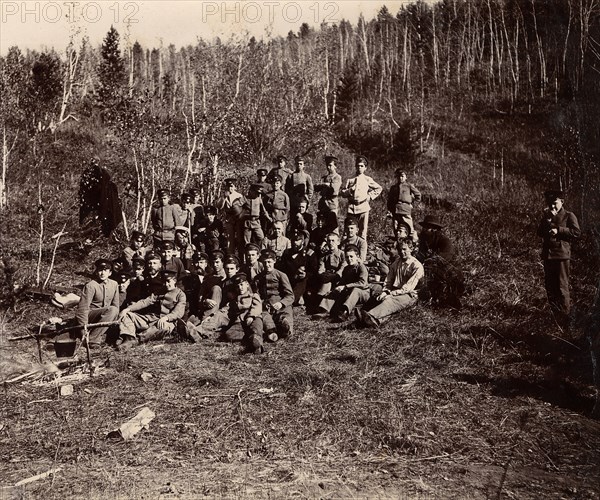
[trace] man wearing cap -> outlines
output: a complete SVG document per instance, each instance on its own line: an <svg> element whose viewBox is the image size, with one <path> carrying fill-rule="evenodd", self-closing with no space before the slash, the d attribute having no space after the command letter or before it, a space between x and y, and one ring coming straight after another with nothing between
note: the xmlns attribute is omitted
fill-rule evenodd
<svg viewBox="0 0 600 500"><path fill-rule="evenodd" d="M415 204L421 201L421 194L415 186L407 181L407 173L401 168L395 169L396 183L391 186L388 196L387 203L387 207L389 214L393 219L394 223L394 230L397 234L399 223L405 223L409 226L411 235L415 242L417 237L412 216L412 210Z"/></svg>
<svg viewBox="0 0 600 500"><path fill-rule="evenodd" d="M144 245L146 237L142 232L138 231L133 231L131 235L129 247L124 248L123 253L123 257L128 261L129 265L131 265L133 258L136 257L144 259L149 250L149 248Z"/></svg>
<svg viewBox="0 0 600 500"><path fill-rule="evenodd" d="M338 234L332 232L327 235L318 262L318 270L314 280L311 280L312 284L308 290L311 297L311 305L317 306L321 301L331 290L337 283L340 279L344 268L346 264L344 253L339 246L340 242Z"/></svg>
<svg viewBox="0 0 600 500"><path fill-rule="evenodd" d="M232 282L235 287L235 293L227 303L212 315L205 320L195 329L205 336L210 336L216 333L220 333L220 339L227 342L233 342L242 341L253 352L257 354L264 352L263 345L263 337L262 302L258 294L252 291L247 276L243 273L238 273L232 277Z"/></svg>
<svg viewBox="0 0 600 500"><path fill-rule="evenodd" d="M261 220L271 220L263 202L263 187L258 184L252 184L249 189L247 198L248 202L247 211L243 225L243 241L244 247L239 250L241 256L246 245L251 242L260 245L264 238L264 234L262 226Z"/></svg>
<svg viewBox="0 0 600 500"><path fill-rule="evenodd" d="M376 305L367 312L364 307L357 315L359 323L369 326L378 326L385 322L394 314L416 303L418 298L417 289L424 275L424 269L420 262L412 255L413 243L409 238L397 243L399 254L398 258L392 263L382 291L376 298Z"/></svg>
<svg viewBox="0 0 600 500"><path fill-rule="evenodd" d="M232 254L237 252L243 240L243 225L245 217L245 208L248 204L246 197L236 189L236 180L232 178L225 179L225 191L221 198L217 201L216 205L224 219L224 228L227 240L227 253Z"/></svg>
<svg viewBox="0 0 600 500"><path fill-rule="evenodd" d="M571 248L571 242L579 238L581 233L577 218L575 214L564 209L564 192L560 190L550 190L545 192L546 207L543 212L537 233L543 240L541 257L543 262L545 278L544 282L550 307L556 321L559 326L566 329L569 327L569 317L571 306L569 283Z"/></svg>
<svg viewBox="0 0 600 500"><path fill-rule="evenodd" d="M121 309L125 308L128 305L141 299L146 297L145 269L145 260L135 256L132 261L132 268L130 280L127 289L127 295L124 301L121 301Z"/></svg>
<svg viewBox="0 0 600 500"><path fill-rule="evenodd" d="M198 250L203 251L207 253L224 248L226 244L223 222L217 218L217 208L211 205L206 207L205 212L205 217L198 221L193 231L192 241Z"/></svg>
<svg viewBox="0 0 600 500"><path fill-rule="evenodd" d="M264 329L269 334L275 329L278 336L284 339L293 333L293 318L292 305L294 301L294 293L288 278L283 272L275 269L276 255L272 250L264 250L261 254L261 260L265 269L255 278L254 289L258 292L263 303L263 310L269 314L263 315Z"/></svg>
<svg viewBox="0 0 600 500"><path fill-rule="evenodd" d="M461 270L455 265L456 257L455 250L451 241L443 232L444 225L434 215L427 215L420 224L423 228L420 234L419 243L419 249L416 256L424 266L425 274L423 290L420 298L431 300L432 304L442 306L446 305L457 309L461 308L460 298L464 292L464 280Z"/></svg>
<svg viewBox="0 0 600 500"><path fill-rule="evenodd" d="M197 252L192 256L190 274L187 274L182 280L182 288L186 296L189 316L200 316L201 291L206 278L208 267L208 254L201 252Z"/></svg>
<svg viewBox="0 0 600 500"><path fill-rule="evenodd" d="M174 241L174 235L175 227L182 225L181 215L179 207L170 203L170 195L168 190L164 189L160 189L157 193L158 202L158 206L153 207L151 211L151 221L154 232L154 238L155 242L170 241Z"/></svg>
<svg viewBox="0 0 600 500"><path fill-rule="evenodd" d="M343 269L341 277L329 293L324 297L319 305L319 311L312 317L319 318L323 318L331 315L333 320L337 322L343 322L348 320L349 316L357 305L364 303L370 298L368 279L368 272L365 266L360 260L358 248L354 245L347 245L344 250L346 264Z"/></svg>
<svg viewBox="0 0 600 500"><path fill-rule="evenodd" d="M118 286L116 282L110 278L112 271L112 267L111 262L107 259L100 259L95 262L95 277L84 286L81 298L78 304L76 315L77 324L84 326L90 323L97 323L112 322L116 320L119 314L120 301L119 296ZM89 348L98 348L105 340L106 332L109 327L99 327L90 329L89 334Z"/></svg>
<svg viewBox="0 0 600 500"><path fill-rule="evenodd" d="M176 273L177 283L181 285L181 279L185 276L186 272L185 266L180 258L175 256L177 252L173 241L163 241L160 246L160 253L162 265L162 269L165 271L172 271Z"/></svg>
<svg viewBox="0 0 600 500"><path fill-rule="evenodd" d="M288 176L285 182L285 191L289 196L292 214L295 214L298 210L300 202L307 199L307 203L309 203L314 193L314 188L312 178L309 174L305 172L305 159L300 156L295 156L295 163L296 167L295 172Z"/></svg>
<svg viewBox="0 0 600 500"><path fill-rule="evenodd" d="M290 209L290 202L289 197L282 188L282 177L278 175L274 175L272 178L272 182L273 190L266 195L265 206L273 224L276 222L282 222L284 229L284 233L288 222Z"/></svg>
<svg viewBox="0 0 600 500"><path fill-rule="evenodd" d="M288 176L293 172L286 168L287 158L283 155L278 155L275 159L276 166L270 170L267 176L267 180L271 185L276 175L281 177L282 186L284 186Z"/></svg>
<svg viewBox="0 0 600 500"><path fill-rule="evenodd" d="M270 191L271 187L271 183L267 180L268 171L264 168L260 168L256 170L257 177L256 184L262 188L262 192L265 194Z"/></svg>
<svg viewBox="0 0 600 500"><path fill-rule="evenodd" d="M126 271L121 271L117 273L113 272L111 278L116 282L118 286L119 296L119 310L123 309L126 305L127 301L127 293L131 280L131 276L130 272Z"/></svg>
<svg viewBox="0 0 600 500"><path fill-rule="evenodd" d="M378 197L382 191L382 187L371 178L365 174L368 164L367 159L363 156L357 156L355 161L356 169L356 176L347 180L345 187L340 194L348 199L348 214L354 216L358 222L359 234L366 242L367 236L370 206L370 201Z"/></svg>
<svg viewBox="0 0 600 500"><path fill-rule="evenodd" d="M358 220L354 217L347 217L345 221L345 236L339 247L344 248L349 245L355 245L359 250L359 255L361 262L365 261L367 256L368 248L367 241L363 237L359 236L359 225Z"/></svg>
<svg viewBox="0 0 600 500"><path fill-rule="evenodd" d="M189 193L182 193L180 197L180 214L181 226L176 227L186 226L190 232L193 226L194 226L197 215L196 208L198 207L193 204L193 196Z"/></svg>
<svg viewBox="0 0 600 500"><path fill-rule="evenodd" d="M318 203L318 212L325 213L333 213L335 216L335 224L337 227L337 220L339 208L339 195L342 184L342 177L337 173L336 166L336 161L339 161L335 156L327 155L325 159L327 174L323 176L321 182L315 186L315 191L319 192L321 197Z"/></svg>
<svg viewBox="0 0 600 500"><path fill-rule="evenodd" d="M188 320L188 328L196 327L201 324L203 320L217 312L221 305L223 294L221 285L226 276L223 262L225 259L224 255L221 251L217 250L209 255L211 271L204 275L197 296L193 295L194 303L190 305L190 316Z"/></svg>
<svg viewBox="0 0 600 500"><path fill-rule="evenodd" d="M175 329L176 321L184 316L185 312L186 298L185 293L177 287L177 273L172 271L162 271L162 277L166 291L164 295L152 295L130 305L119 314L119 332L121 339L120 347L123 349L137 344L136 335L140 343L163 338L165 334L171 333Z"/></svg>
<svg viewBox="0 0 600 500"><path fill-rule="evenodd" d="M309 236L309 232L296 229L291 236L291 248L284 251L277 267L287 275L293 290L295 299L293 305L298 306L304 305L304 294L306 290L307 278L307 265L308 261L307 248Z"/></svg>

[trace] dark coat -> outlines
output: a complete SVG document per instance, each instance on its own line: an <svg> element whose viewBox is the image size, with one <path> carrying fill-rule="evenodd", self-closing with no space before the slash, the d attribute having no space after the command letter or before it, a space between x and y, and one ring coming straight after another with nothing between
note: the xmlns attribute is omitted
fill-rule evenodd
<svg viewBox="0 0 600 500"><path fill-rule="evenodd" d="M570 259L571 255L571 241L580 237L581 231L576 216L572 213L562 208L554 217L549 210L545 210L537 232L539 236L543 238L542 257L543 260L563 260ZM550 235L550 230L555 228L559 230L556 235Z"/></svg>

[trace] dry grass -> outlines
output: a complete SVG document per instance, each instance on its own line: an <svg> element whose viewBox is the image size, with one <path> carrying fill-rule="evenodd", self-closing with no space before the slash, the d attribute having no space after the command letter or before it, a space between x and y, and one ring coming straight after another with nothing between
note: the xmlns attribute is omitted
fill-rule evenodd
<svg viewBox="0 0 600 500"><path fill-rule="evenodd" d="M458 248L469 289L461 313L422 306L408 310L377 331L310 320L298 309L295 336L258 357L241 354L239 346L211 342L195 345L168 343L144 346L124 354L108 350L94 355L109 364L99 376L76 383L73 396L60 397L56 384L5 384L0 402L0 498L216 498L557 498L598 499L600 488L600 424L588 418L593 402L590 363L580 337L593 295L598 266L588 235L577 248L573 270L577 318L572 336L566 339L548 317L535 229L540 206L539 194L512 170L502 187L494 183L489 168L464 153L452 153L446 149L443 160L437 148L423 159L411 177L430 198L414 215L417 221L428 212L442 216ZM28 327L58 313L51 306L21 299L1 316L0 356L34 364L38 354L34 341L9 342L8 336L24 334ZM119 245L103 241L87 255L67 250L58 253L53 284L82 285L86 278L74 273L88 270L95 258L116 253ZM129 443L106 439L107 434L147 405L157 417ZM20 280L35 273L35 253L14 226L5 231L21 263ZM387 234L383 197L375 202L371 228L376 236ZM55 467L64 468L54 476L15 489L12 484ZM57 207L55 225L75 219L66 202ZM372 173L383 184L389 185L389 171ZM154 375L147 383L139 377L143 371Z"/></svg>

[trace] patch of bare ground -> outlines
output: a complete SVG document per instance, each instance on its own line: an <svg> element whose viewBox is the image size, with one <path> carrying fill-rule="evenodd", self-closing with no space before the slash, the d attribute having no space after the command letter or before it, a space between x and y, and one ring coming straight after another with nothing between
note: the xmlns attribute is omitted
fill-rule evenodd
<svg viewBox="0 0 600 500"><path fill-rule="evenodd" d="M244 355L238 346L209 341L200 345L171 343L151 344L123 353L106 350L93 353L97 361L108 362L105 371L77 382L73 396L61 397L55 383L4 384L0 420L1 481L3 498L157 498L254 498L597 498L600 485L600 425L587 417L593 397L584 352L557 337L542 313L503 317L498 322L475 306L459 313L416 307L376 331L310 320L298 309L295 337L272 346L265 356ZM135 415L144 405L156 412L156 418L129 442L107 439L107 433ZM10 342L4 338L2 352L33 360L36 350L34 341ZM16 482L56 467L63 468L53 476L15 488ZM154 376L145 383L140 376L144 371Z"/></svg>

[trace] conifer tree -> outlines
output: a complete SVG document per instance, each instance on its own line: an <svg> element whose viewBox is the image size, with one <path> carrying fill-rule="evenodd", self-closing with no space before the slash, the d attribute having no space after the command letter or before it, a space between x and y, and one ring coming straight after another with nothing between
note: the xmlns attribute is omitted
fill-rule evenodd
<svg viewBox="0 0 600 500"><path fill-rule="evenodd" d="M108 104L119 96L120 92L123 88L123 84L125 77L125 71L124 62L119 50L119 34L112 25L103 42L101 49L101 61L99 70L100 84L100 98L103 103Z"/></svg>

